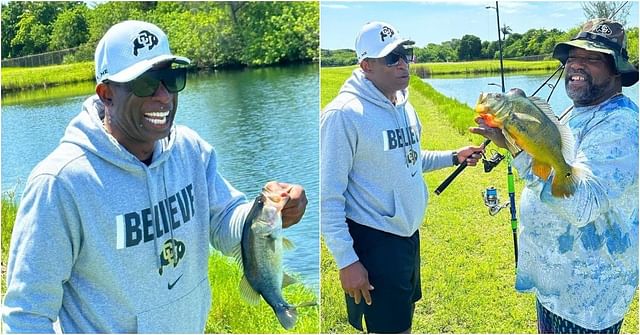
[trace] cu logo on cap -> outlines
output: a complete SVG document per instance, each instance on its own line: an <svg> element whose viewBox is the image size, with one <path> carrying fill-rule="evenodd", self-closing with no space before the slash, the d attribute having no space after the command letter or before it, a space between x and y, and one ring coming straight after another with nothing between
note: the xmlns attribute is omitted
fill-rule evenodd
<svg viewBox="0 0 640 335"><path fill-rule="evenodd" d="M612 31L608 25L602 24L597 27L596 27L595 31L596 33L600 33L605 35L609 35L613 32Z"/></svg>
<svg viewBox="0 0 640 335"><path fill-rule="evenodd" d="M394 33L394 31L390 28L388 26L384 26L380 32L381 40L383 42L384 42L386 37L393 37Z"/></svg>
<svg viewBox="0 0 640 335"><path fill-rule="evenodd" d="M133 54L138 57L138 50L148 46L148 51L158 44L158 37L146 30L142 30L139 34L137 38L133 42Z"/></svg>

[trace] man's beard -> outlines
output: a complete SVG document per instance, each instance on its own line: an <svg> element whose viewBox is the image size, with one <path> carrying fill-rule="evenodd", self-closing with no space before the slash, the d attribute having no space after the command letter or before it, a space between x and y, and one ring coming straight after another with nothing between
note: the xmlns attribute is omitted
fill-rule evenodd
<svg viewBox="0 0 640 335"><path fill-rule="evenodd" d="M605 82L600 85L594 85L592 76L584 71L579 70L565 76L565 86L566 92L568 96L575 104L585 106L589 105L592 102L602 96L606 89L607 82ZM586 87L578 88L570 88L569 85L571 77L577 74L583 76L587 85Z"/></svg>

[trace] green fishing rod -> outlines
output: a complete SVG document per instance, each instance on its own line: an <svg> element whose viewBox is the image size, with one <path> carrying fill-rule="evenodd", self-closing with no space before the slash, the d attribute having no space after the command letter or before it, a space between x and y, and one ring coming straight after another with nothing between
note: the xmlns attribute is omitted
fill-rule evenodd
<svg viewBox="0 0 640 335"><path fill-rule="evenodd" d="M514 180L511 161L513 160L510 152L507 152L507 183L509 195L509 205L511 217L510 223L511 223L514 245L515 267L517 268L518 253L517 230L517 218L515 196L515 191ZM501 77L501 88L503 95L505 92L504 72L502 46L500 30L499 11L498 1L496 1L495 6L497 23L497 27L499 50Z"/></svg>
<svg viewBox="0 0 640 335"><path fill-rule="evenodd" d="M512 159L511 153L507 153L507 180L509 199L509 205L511 217L510 221L512 230L514 247L515 267L517 270L518 262L518 252L517 231L518 223L516 214L515 197L515 191L514 178L512 170L512 166L511 162L513 158Z"/></svg>

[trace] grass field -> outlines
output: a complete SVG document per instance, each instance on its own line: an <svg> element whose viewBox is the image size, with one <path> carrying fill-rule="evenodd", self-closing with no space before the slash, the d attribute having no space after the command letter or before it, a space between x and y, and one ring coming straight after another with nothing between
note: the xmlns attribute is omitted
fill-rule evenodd
<svg viewBox="0 0 640 335"><path fill-rule="evenodd" d="M413 333L537 333L534 295L517 293L514 288L515 275L513 246L509 211L505 209L495 216L490 216L482 201L481 192L491 185L497 187L502 203L507 199L506 174L506 163L502 162L492 173L484 173L481 167L467 168L439 197L432 192L454 169L448 168L423 175L430 191L427 214L420 230L421 242L421 259L422 299L417 303L413 327ZM473 123L471 109L441 96L417 78L412 78L410 85L410 100L417 111L423 126L421 144L424 149L445 150L483 142L479 137L460 132ZM321 269L321 333L357 333L347 323L343 295L335 262L322 242ZM353 67L321 68L321 106L325 106L338 92L339 88L352 71ZM638 302L636 297L625 319L622 332L638 334ZM516 180L516 203L524 183ZM442 108L450 104L453 108Z"/></svg>
<svg viewBox="0 0 640 335"><path fill-rule="evenodd" d="M476 61L443 63L420 63L411 65L411 71L423 78L432 75L465 74L492 73L500 73L500 64L499 60L480 60ZM556 60L534 61L503 60L504 73L525 71L529 73L533 71L545 71L544 73L555 70L561 63Z"/></svg>
<svg viewBox="0 0 640 335"><path fill-rule="evenodd" d="M94 67L93 62L84 62L80 63L69 64L39 67L27 68L10 67L2 68L1 74L2 84L2 89L5 93L28 89L39 89L62 85L95 80Z"/></svg>
<svg viewBox="0 0 640 335"><path fill-rule="evenodd" d="M226 257L215 251L209 259L209 279L212 291L212 303L205 329L205 333L227 333L240 334L263 333L267 334L286 333L318 333L319 327L319 307L306 307L298 309L298 321L295 327L289 331L283 330L272 310L262 299L258 306L249 305L240 297L238 287L242 274L240 269L231 258ZM2 200L2 241L2 292L6 292L6 267L10 240L17 209L14 194L9 192L4 194ZM284 298L291 304L318 301L314 293L309 289L296 282L283 290Z"/></svg>

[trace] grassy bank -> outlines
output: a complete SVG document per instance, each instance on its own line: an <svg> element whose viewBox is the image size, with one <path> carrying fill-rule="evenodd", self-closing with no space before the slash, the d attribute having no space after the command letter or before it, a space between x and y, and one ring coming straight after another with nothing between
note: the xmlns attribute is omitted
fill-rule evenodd
<svg viewBox="0 0 640 335"><path fill-rule="evenodd" d="M481 167L469 168L458 176L454 182L440 195L436 196L433 191L454 169L448 168L424 174L429 190L429 201L424 223L420 228L421 242L421 273L423 298L417 303L413 328L413 333L537 333L534 295L517 293L514 288L515 276L513 248L509 211L505 209L495 216L489 216L487 208L483 205L481 192L490 186L496 186L502 203L507 199L506 166L504 162L490 173L484 173ZM410 99L417 111L423 126L421 147L434 150L445 150L482 142L480 138L459 132L472 124L472 112L470 108L447 99L416 78L412 78ZM321 333L356 333L347 323L343 295L335 262L322 242L321 259L321 300ZM325 106L337 93L344 80L348 77L353 67L321 68L321 105ZM637 295L625 319L622 332L638 334L638 304ZM516 180L516 199L517 203L524 183Z"/></svg>
<svg viewBox="0 0 640 335"><path fill-rule="evenodd" d="M307 307L298 309L298 322L292 330L286 331L281 326L271 308L262 299L259 305L255 306L250 305L241 298L238 291L238 285L242 275L241 271L233 260L214 251L209 260L209 278L212 291L212 304L206 325L205 333L265 333L269 334L280 333L317 333L319 328L319 309L315 307ZM2 246L2 292L6 292L6 268L10 240L17 209L14 195L7 192L2 199ZM289 303L294 304L318 300L313 292L300 284L294 284L284 289L284 297Z"/></svg>
<svg viewBox="0 0 640 335"><path fill-rule="evenodd" d="M84 62L80 63L70 64L28 68L9 67L2 68L1 74L2 82L2 89L5 93L23 90L49 88L50 87L95 80L94 67L93 62Z"/></svg>
<svg viewBox="0 0 640 335"><path fill-rule="evenodd" d="M449 63L422 63L411 65L411 71L419 76L423 78L435 75L466 74L471 75L476 75L482 73L500 73L500 64L499 60L482 60L478 61ZM538 61L527 61L505 60L503 62L505 73L516 72L521 72L542 71L545 73L553 72L560 64L558 60Z"/></svg>
<svg viewBox="0 0 640 335"><path fill-rule="evenodd" d="M48 66L29 68L10 67L2 69L2 88L5 93L23 90L38 89L94 80L94 68L93 61L73 64ZM411 65L412 71L422 77L430 75L491 73L500 71L499 60L482 60L480 61L449 63L423 63ZM505 60L504 64L506 72L544 70L555 70L559 64L557 60L545 61L521 61Z"/></svg>
<svg viewBox="0 0 640 335"><path fill-rule="evenodd" d="M410 69L411 73L423 78L434 76L461 75L474 75L483 74L500 73L500 64L499 60L478 60L480 61L437 63L423 63L411 64ZM547 74L555 71L560 64L557 60L537 61L528 61L504 60L503 64L505 73L520 72L526 72L531 74L538 73L542 73ZM329 69L329 77L334 73L342 73L347 69L352 70L358 66L346 66L344 67L322 67Z"/></svg>

